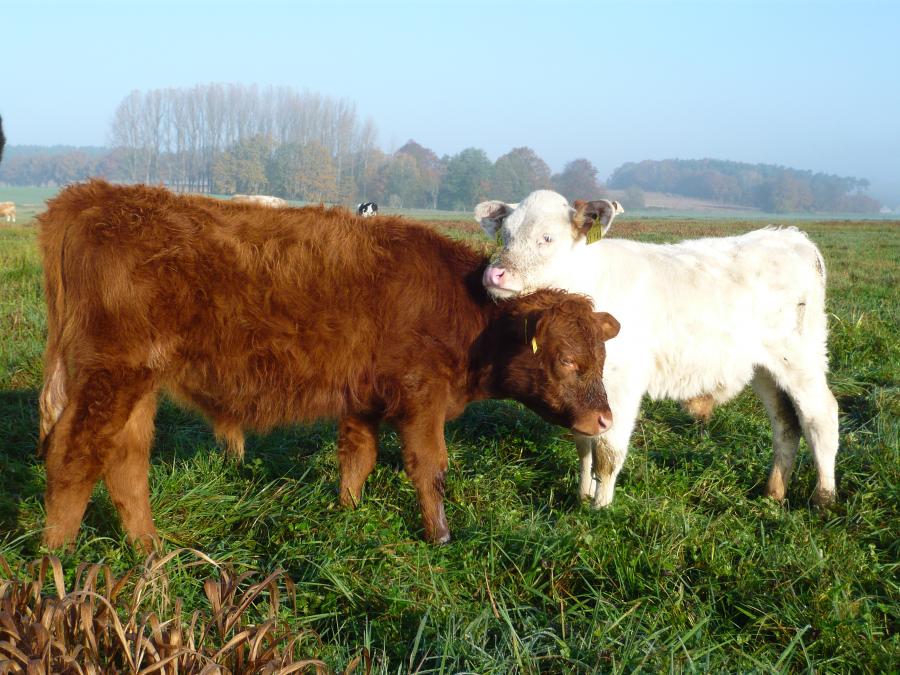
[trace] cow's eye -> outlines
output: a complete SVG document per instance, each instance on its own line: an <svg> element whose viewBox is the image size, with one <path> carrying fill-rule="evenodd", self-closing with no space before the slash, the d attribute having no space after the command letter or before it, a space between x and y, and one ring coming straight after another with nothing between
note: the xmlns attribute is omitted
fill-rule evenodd
<svg viewBox="0 0 900 675"><path fill-rule="evenodd" d="M551 235L547 234L544 234L543 237L544 242L546 243L550 243L552 242L552 238Z"/></svg>
<svg viewBox="0 0 900 675"><path fill-rule="evenodd" d="M578 370L577 366L574 361L570 358L566 356L560 356L559 359L560 364L565 368L573 370Z"/></svg>

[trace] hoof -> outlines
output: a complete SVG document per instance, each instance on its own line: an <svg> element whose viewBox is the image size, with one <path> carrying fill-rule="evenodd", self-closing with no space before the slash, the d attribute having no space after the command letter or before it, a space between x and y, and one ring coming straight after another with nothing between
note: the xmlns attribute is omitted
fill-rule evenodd
<svg viewBox="0 0 900 675"><path fill-rule="evenodd" d="M448 530L444 530L433 534L426 533L424 539L430 544L437 546L441 546L447 544L451 540L451 536Z"/></svg>
<svg viewBox="0 0 900 675"><path fill-rule="evenodd" d="M786 493L784 489L780 486L776 487L769 486L764 493L767 498L771 499L780 504L784 504L786 497Z"/></svg>
<svg viewBox="0 0 900 675"><path fill-rule="evenodd" d="M826 490L819 488L814 494L812 500L814 505L820 508L826 508L835 504L836 500L836 493L832 490Z"/></svg>
<svg viewBox="0 0 900 675"><path fill-rule="evenodd" d="M431 528L426 528L425 539L430 543L437 546L447 544L451 539L451 535L445 518L444 518L442 513L442 521L437 527Z"/></svg>
<svg viewBox="0 0 900 675"><path fill-rule="evenodd" d="M348 489L339 489L339 499L341 507L348 509L356 509L359 505L361 501L362 495L360 490L359 494L355 494Z"/></svg>
<svg viewBox="0 0 900 675"><path fill-rule="evenodd" d="M51 551L61 551L65 553L74 553L76 546L76 541L77 535L67 536L59 535L48 530L46 530L42 538L42 546Z"/></svg>
<svg viewBox="0 0 900 675"><path fill-rule="evenodd" d="M607 500L601 499L594 499L592 503L592 508L595 510L600 510L605 509L610 507L612 503L612 499Z"/></svg>
<svg viewBox="0 0 900 675"><path fill-rule="evenodd" d="M156 552L162 552L162 541L155 530L151 533L145 533L140 535L134 536L129 535L129 540L135 549L146 555Z"/></svg>

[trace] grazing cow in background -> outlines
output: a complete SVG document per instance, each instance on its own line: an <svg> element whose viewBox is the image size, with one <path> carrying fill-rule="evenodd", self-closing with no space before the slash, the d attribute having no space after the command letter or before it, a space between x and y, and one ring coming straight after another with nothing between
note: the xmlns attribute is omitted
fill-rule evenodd
<svg viewBox="0 0 900 675"><path fill-rule="evenodd" d="M378 209L378 205L374 202L366 202L358 204L357 211L357 215L364 217L371 217L377 215Z"/></svg>
<svg viewBox="0 0 900 675"><path fill-rule="evenodd" d="M211 198L176 195L162 188L113 185L97 180L62 190L39 218L48 319L44 388L41 394L42 441L47 473L45 542L53 548L75 538L94 484L102 477L130 538L147 545L157 538L149 503L148 464L159 390L200 411L220 428L268 430L277 425L334 417L339 419L340 502L355 506L376 460L378 423L388 421L400 431L406 472L416 487L427 540L443 544L450 536L443 505L447 460L443 426L477 398L512 398L579 434L596 435L612 423L602 381L604 343L619 331L614 317L594 311L590 299L549 289L499 305L490 299L480 281L489 261L469 247L402 218L386 217L370 228L354 227L355 218L342 208L249 209Z"/></svg>
<svg viewBox="0 0 900 675"><path fill-rule="evenodd" d="M16 210L14 202L0 202L0 217L5 217L7 222L16 222ZM3 132L2 123L2 117L0 117L0 161L2 161L3 152L5 147L6 138Z"/></svg>
<svg viewBox="0 0 900 675"><path fill-rule="evenodd" d="M287 201L278 197L262 195L252 195L234 194L230 200L237 203L254 204L274 208L283 208L288 206Z"/></svg>
<svg viewBox="0 0 900 675"><path fill-rule="evenodd" d="M14 202L8 201L0 202L0 217L5 217L7 223L10 222L16 222L16 207Z"/></svg>
<svg viewBox="0 0 900 675"><path fill-rule="evenodd" d="M767 410L773 429L774 460L766 491L771 498L784 499L802 431L812 451L819 475L814 500L822 506L835 499L834 465L838 447L838 407L826 380L825 262L816 246L797 228L766 228L739 236L700 239L667 246L607 238L587 246L586 240L607 232L618 209L610 201L575 202L575 209L555 191L536 191L516 206L494 201L479 203L474 213L490 237L500 234L503 244L482 280L494 297L507 298L548 286L588 294L596 308L611 312L622 322L621 335L609 346L604 380L616 424L601 437L576 436L581 462L581 494L599 508L611 504L617 474L623 466L642 395L686 401L694 412L710 413L713 405L730 400L750 382Z"/></svg>

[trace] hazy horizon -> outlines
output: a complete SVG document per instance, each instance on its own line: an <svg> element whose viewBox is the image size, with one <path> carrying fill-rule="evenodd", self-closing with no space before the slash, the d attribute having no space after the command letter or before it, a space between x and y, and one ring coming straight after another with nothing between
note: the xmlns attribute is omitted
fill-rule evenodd
<svg viewBox="0 0 900 675"><path fill-rule="evenodd" d="M374 120L382 149L392 151L411 138L443 155L478 146L493 159L517 146L531 146L556 172L569 160L586 156L605 178L624 161L713 158L766 164L869 179L871 195L893 207L900 206L900 94L895 70L900 62L900 6L887 2L783 2L479 3L260 3L86 2L13 1L5 7L7 64L0 106L9 145L108 145L109 125L116 106L131 91L219 82L289 86L354 101L360 116Z"/></svg>

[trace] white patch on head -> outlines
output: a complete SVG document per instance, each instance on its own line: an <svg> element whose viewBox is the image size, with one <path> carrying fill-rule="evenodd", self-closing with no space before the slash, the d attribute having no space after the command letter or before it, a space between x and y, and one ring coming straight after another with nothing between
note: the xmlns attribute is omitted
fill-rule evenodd
<svg viewBox="0 0 900 675"><path fill-rule="evenodd" d="M551 190L536 190L518 204L508 204L498 201L481 202L475 209L475 215L490 238L496 237L499 248L484 279L486 288L496 297L505 297L510 293L530 292L539 288L555 286L555 279L565 275L566 269L573 264L571 257L584 250L589 229L596 230L596 239L607 232L615 215L623 211L617 202L602 200L581 203L578 211L561 195Z"/></svg>

